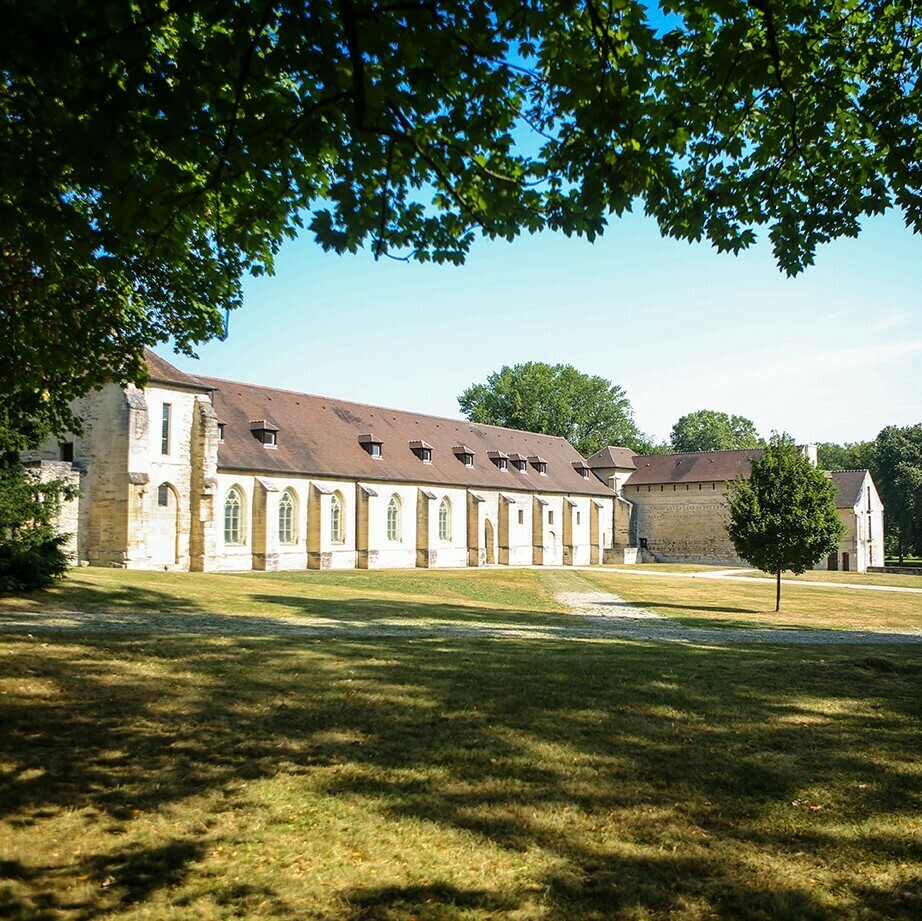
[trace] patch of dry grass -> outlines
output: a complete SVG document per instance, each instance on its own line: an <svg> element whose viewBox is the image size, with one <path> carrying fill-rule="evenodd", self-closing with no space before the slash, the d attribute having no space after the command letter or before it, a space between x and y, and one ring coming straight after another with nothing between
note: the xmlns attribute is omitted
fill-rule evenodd
<svg viewBox="0 0 922 921"><path fill-rule="evenodd" d="M810 581L838 584L867 585L912 588L922 590L922 575L913 575L878 573L865 573L819 570L811 571L798 575L788 572L783 573L783 581L803 582ZM775 575L755 570L747 570L744 575L774 580Z"/></svg>
<svg viewBox="0 0 922 921"><path fill-rule="evenodd" d="M168 638L64 638L12 636L0 643L0 771L0 916L22 919L296 918L335 921L600 921L604 919L916 919L922 914L922 767L918 758L920 660L914 649L693 647L604 642Z"/></svg>
<svg viewBox="0 0 922 921"><path fill-rule="evenodd" d="M746 582L722 579L675 578L594 570L580 573L599 590L612 592L637 605L693 626L752 626L769 628L822 629L877 631L922 630L922 594L894 592L860 591L838 587L834 584L824 587L806 586L784 580L782 590L782 612L774 612L775 587L773 582Z"/></svg>

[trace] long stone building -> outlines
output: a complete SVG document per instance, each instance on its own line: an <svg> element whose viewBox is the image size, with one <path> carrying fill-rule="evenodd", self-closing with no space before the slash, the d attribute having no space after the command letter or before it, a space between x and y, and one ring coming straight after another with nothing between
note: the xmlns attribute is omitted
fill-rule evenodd
<svg viewBox="0 0 922 921"><path fill-rule="evenodd" d="M146 569L209 571L524 565L582 565L610 562L665 561L741 565L727 536L725 495L730 480L747 475L757 451L639 456L626 448L608 447L586 461L562 438L391 409L185 373L149 351L149 383L142 389L110 385L83 398L76 408L84 423L82 434L26 456L37 476L69 478L80 485L80 497L65 509L61 527L72 535L72 551L83 564ZM883 509L867 470L832 473L848 535L825 567L861 570L883 562Z"/></svg>
<svg viewBox="0 0 922 921"><path fill-rule="evenodd" d="M81 495L77 510L71 512L77 558L91 565L202 571L523 565L599 563L612 544L613 495L565 439L187 374L149 352L150 381L144 388L108 386L84 398L76 409L84 421L83 435L29 456L50 475L64 473L80 479Z"/></svg>

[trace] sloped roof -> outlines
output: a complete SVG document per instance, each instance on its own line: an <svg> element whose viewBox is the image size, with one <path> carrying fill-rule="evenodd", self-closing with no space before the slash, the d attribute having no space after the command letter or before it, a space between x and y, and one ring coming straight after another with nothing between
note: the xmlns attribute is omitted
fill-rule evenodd
<svg viewBox="0 0 922 921"><path fill-rule="evenodd" d="M865 478L869 472L865 469L860 470L830 471L829 475L837 489L836 507L840 509L849 509L855 507L860 497Z"/></svg>
<svg viewBox="0 0 922 921"><path fill-rule="evenodd" d="M171 364L149 349L145 349L145 358L148 368L150 382L162 383L202 390L210 390L211 388L201 382L200 378L182 371Z"/></svg>
<svg viewBox="0 0 922 921"><path fill-rule="evenodd" d="M635 455L633 450L625 447L606 446L586 460L587 465L592 469L608 468L635 469L634 459Z"/></svg>
<svg viewBox="0 0 922 921"><path fill-rule="evenodd" d="M585 479L571 464L581 461L578 451L562 438L433 416L208 377L197 377L198 384L212 389L215 411L224 424L224 442L219 445L218 464L221 469L282 474L286 473L483 488L611 496L611 490L595 478ZM538 456L547 462L547 473L542 477L531 463L522 474L511 465L504 472L488 459L490 452ZM270 419L279 427L278 447L266 448L250 431L251 420ZM371 432L382 442L382 456L374 459L359 442L360 436ZM433 446L431 463L424 463L411 448L422 440ZM474 453L474 467L466 467L455 450L460 443Z"/></svg>
<svg viewBox="0 0 922 921"><path fill-rule="evenodd" d="M741 476L747 479L751 474L751 464L765 452L761 449L750 449L663 455L634 456L633 460L636 468L627 481L628 485L651 485L699 482L716 482L731 481Z"/></svg>

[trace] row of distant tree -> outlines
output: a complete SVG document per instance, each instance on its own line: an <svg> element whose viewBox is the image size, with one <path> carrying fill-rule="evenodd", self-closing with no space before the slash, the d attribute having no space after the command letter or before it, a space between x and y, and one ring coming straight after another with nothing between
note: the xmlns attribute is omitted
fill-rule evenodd
<svg viewBox="0 0 922 921"><path fill-rule="evenodd" d="M472 421L521 429L565 437L586 458L607 445L627 446L642 454L762 448L767 445L751 419L714 410L701 410L681 416L672 428L669 443L655 443L638 428L628 396L622 388L599 376L581 373L570 365L530 362L502 368L488 377L485 383L471 385L458 399L463 413ZM870 469L886 508L888 552L902 559L907 554L922 554L922 423L905 427L887 426L871 441L840 444L824 442L818 446L818 465L825 470Z"/></svg>

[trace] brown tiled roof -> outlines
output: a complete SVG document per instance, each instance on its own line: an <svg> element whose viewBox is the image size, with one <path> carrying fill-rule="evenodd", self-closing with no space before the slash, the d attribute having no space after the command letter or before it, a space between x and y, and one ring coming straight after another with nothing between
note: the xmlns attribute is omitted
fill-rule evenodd
<svg viewBox="0 0 922 921"><path fill-rule="evenodd" d="M635 469L626 482L629 486L642 485L732 481L740 476L747 478L751 475L751 463L765 452L761 449L754 449L663 455L633 456Z"/></svg>
<svg viewBox="0 0 922 921"><path fill-rule="evenodd" d="M291 473L365 480L383 480L468 487L611 496L611 490L593 477L586 481L571 464L581 459L577 451L563 438L380 407L201 376L200 384L214 389L213 400L217 414L225 424L223 444L219 445L218 468L279 474ZM488 459L490 452L538 456L548 464L545 477L532 468L524 475L511 468L504 472ZM271 419L279 428L277 447L268 451L250 432L251 419ZM371 433L382 443L382 457L373 458L359 443L359 436ZM410 446L422 440L432 445L432 462L424 464ZM475 455L474 467L465 467L458 453L459 446Z"/></svg>
<svg viewBox="0 0 922 921"><path fill-rule="evenodd" d="M830 471L829 475L837 489L836 507L840 509L847 509L854 508L859 499L864 481L868 471L863 469L862 470Z"/></svg>
<svg viewBox="0 0 922 921"><path fill-rule="evenodd" d="M632 449L624 447L607 446L585 460L591 468L614 468L631 469L635 468L634 459L635 454Z"/></svg>
<svg viewBox="0 0 922 921"><path fill-rule="evenodd" d="M150 382L171 384L201 390L211 390L212 388L202 383L201 379L193 375L188 374L180 370L149 349L145 349L145 358L148 368Z"/></svg>

